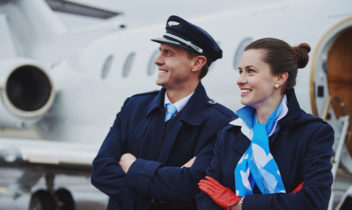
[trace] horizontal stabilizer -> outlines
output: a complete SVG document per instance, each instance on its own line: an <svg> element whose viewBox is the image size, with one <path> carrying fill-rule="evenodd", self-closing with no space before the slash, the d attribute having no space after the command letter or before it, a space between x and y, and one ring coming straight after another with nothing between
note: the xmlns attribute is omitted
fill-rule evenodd
<svg viewBox="0 0 352 210"><path fill-rule="evenodd" d="M46 0L47 3L52 10L60 12L78 15L96 18L107 19L122 14L122 12L116 12L90 6L69 1L59 0Z"/></svg>

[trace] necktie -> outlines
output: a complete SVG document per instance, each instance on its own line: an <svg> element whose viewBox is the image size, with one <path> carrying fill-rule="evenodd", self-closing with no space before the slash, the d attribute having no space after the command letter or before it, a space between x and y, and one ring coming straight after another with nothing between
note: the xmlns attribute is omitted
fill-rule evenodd
<svg viewBox="0 0 352 210"><path fill-rule="evenodd" d="M176 114L177 110L176 106L170 103L167 103L166 106L166 111L165 122L169 120Z"/></svg>

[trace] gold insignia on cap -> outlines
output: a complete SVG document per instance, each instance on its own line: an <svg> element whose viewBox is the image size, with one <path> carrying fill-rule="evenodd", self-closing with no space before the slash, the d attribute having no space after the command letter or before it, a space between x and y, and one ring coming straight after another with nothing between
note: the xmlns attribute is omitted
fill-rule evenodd
<svg viewBox="0 0 352 210"><path fill-rule="evenodd" d="M169 21L168 24L170 26L175 26L181 24L179 22L173 21Z"/></svg>

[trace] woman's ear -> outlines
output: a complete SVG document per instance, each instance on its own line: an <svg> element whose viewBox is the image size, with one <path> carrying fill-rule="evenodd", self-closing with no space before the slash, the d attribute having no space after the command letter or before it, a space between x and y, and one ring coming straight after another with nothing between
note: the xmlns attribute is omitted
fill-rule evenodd
<svg viewBox="0 0 352 210"><path fill-rule="evenodd" d="M192 71L195 72L199 71L199 73L205 64L206 66L207 61L206 57L201 55L194 57L195 61L193 66Z"/></svg>
<svg viewBox="0 0 352 210"><path fill-rule="evenodd" d="M277 76L276 80L276 84L280 85L278 86L283 86L286 82L288 78L288 72L282 72L284 73L279 73Z"/></svg>

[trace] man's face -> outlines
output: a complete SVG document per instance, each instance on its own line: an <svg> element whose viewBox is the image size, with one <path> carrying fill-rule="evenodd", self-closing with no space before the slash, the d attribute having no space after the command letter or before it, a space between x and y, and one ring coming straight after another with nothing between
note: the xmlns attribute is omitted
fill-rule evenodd
<svg viewBox="0 0 352 210"><path fill-rule="evenodd" d="M194 65L196 59L188 57L188 52L184 49L179 47L167 44L161 44L160 49L160 55L156 58L155 63L158 67L158 76L156 81L157 85L163 86L165 88L169 90L172 89L177 89L181 88L186 84L192 79L193 79L192 74L192 68Z"/></svg>

